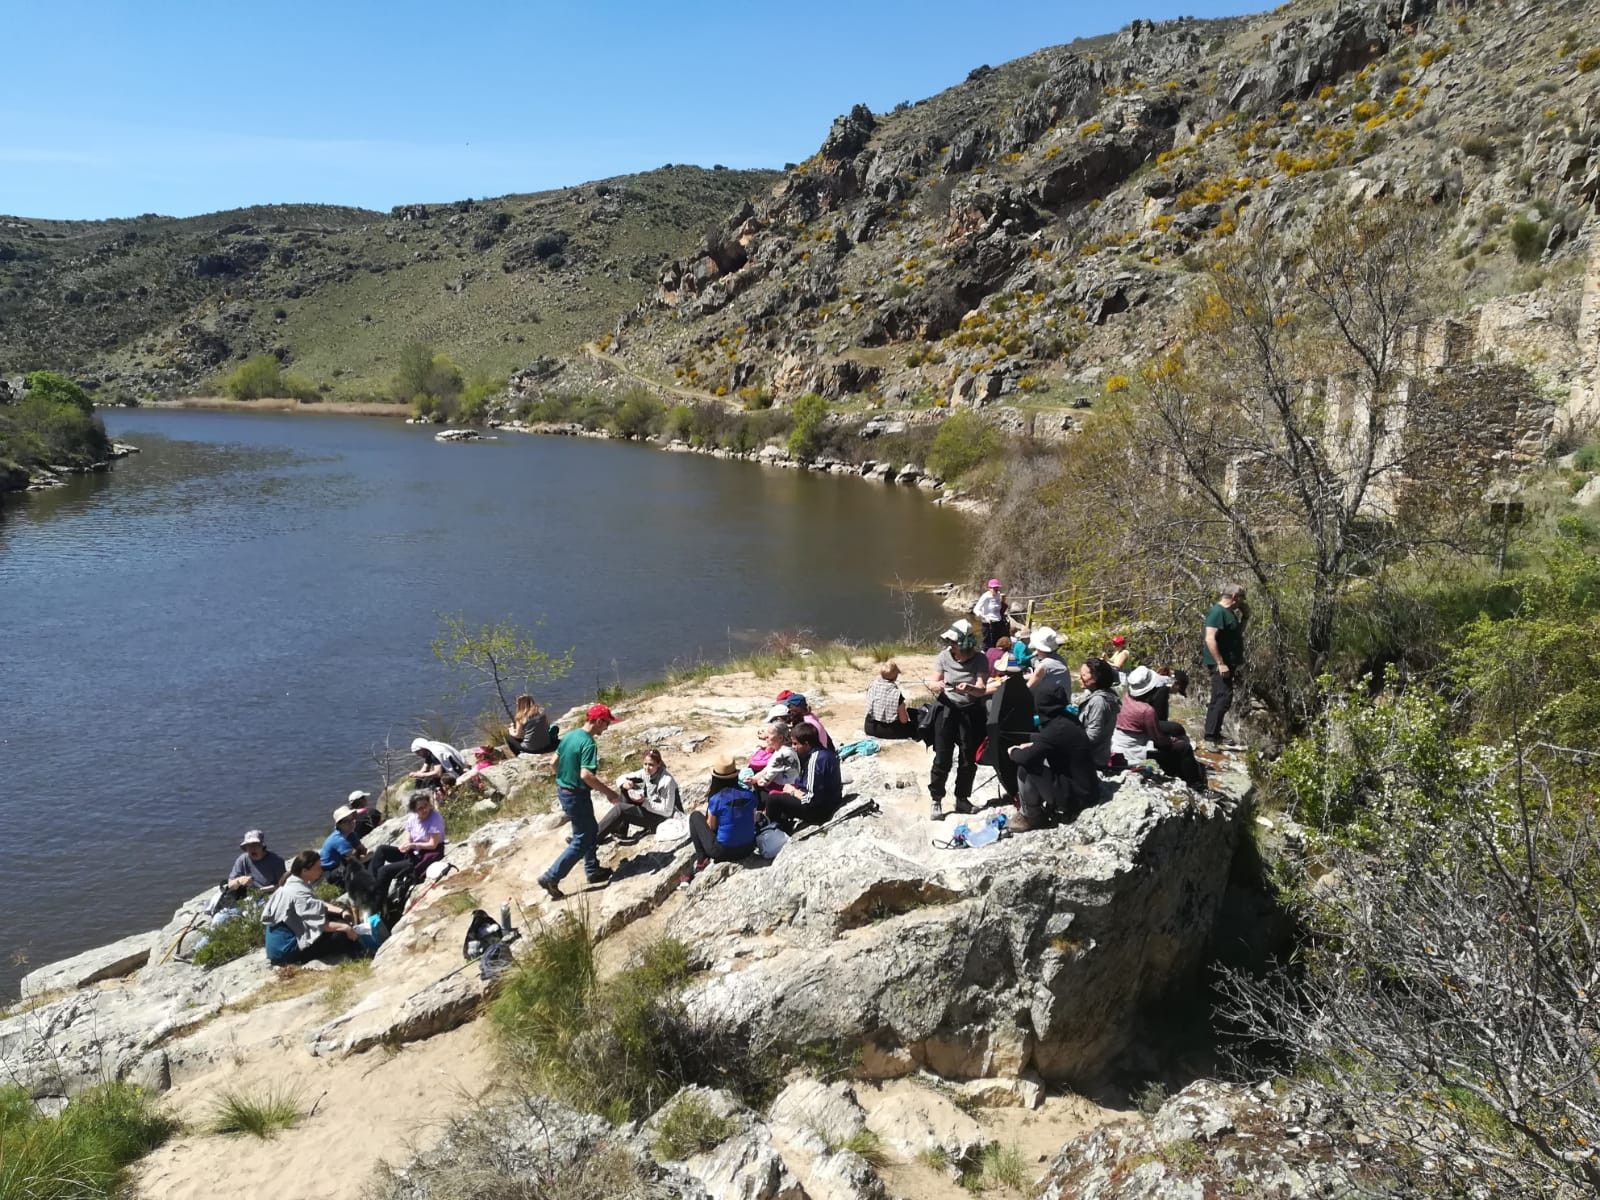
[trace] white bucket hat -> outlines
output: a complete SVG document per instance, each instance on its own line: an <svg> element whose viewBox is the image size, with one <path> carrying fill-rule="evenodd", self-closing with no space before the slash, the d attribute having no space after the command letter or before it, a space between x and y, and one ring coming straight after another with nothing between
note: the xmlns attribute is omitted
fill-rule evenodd
<svg viewBox="0 0 1600 1200"><path fill-rule="evenodd" d="M1052 653L1058 649L1061 643L1060 635L1049 626L1042 626L1031 635L1028 643L1029 649L1035 653Z"/></svg>
<svg viewBox="0 0 1600 1200"><path fill-rule="evenodd" d="M1126 685L1128 694L1133 697L1140 697L1155 689L1159 683L1159 678L1148 666L1139 666L1127 675Z"/></svg>

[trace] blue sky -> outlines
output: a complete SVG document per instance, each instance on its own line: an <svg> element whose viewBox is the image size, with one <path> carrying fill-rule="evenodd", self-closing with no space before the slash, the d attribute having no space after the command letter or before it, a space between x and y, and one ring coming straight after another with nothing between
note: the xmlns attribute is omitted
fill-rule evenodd
<svg viewBox="0 0 1600 1200"><path fill-rule="evenodd" d="M149 212L187 215L255 203L313 201L373 207L538 190L675 163L777 166L813 153L834 116L860 101L878 110L952 86L978 63L997 63L1080 36L1111 31L1136 17L1211 16L1259 10L1266 0L1146 0L1138 6L1068 2L1026 5L949 0L879 3L826 0L805 4L591 2L583 5L413 3L141 0L11 0L0 8L7 49L0 103L0 213L49 218L128 216Z"/></svg>

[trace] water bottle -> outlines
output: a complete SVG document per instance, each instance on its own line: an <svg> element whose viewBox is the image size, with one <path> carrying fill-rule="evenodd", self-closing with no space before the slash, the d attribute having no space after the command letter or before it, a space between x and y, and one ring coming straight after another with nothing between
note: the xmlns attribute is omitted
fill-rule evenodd
<svg viewBox="0 0 1600 1200"><path fill-rule="evenodd" d="M509 934L512 928L511 921L511 912L509 901L501 903L500 912L500 917L499 921L501 928L502 934Z"/></svg>

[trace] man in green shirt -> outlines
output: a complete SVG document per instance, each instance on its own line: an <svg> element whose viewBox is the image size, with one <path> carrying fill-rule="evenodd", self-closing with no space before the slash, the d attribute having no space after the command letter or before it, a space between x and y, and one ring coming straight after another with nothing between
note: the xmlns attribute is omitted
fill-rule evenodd
<svg viewBox="0 0 1600 1200"><path fill-rule="evenodd" d="M1206 614L1202 658L1210 673L1211 688L1204 733L1207 742L1215 750L1222 742L1222 723L1231 706L1239 673L1244 665L1243 627L1247 617L1245 586L1231 583L1223 588L1218 602Z"/></svg>
<svg viewBox="0 0 1600 1200"><path fill-rule="evenodd" d="M560 805L570 821L572 832L566 847L538 882L553 899L562 899L559 882L581 858L584 863L587 880L590 885L602 885L611 879L612 872L600 866L597 855L597 824L592 801L592 791L598 790L614 804L619 802L618 794L597 776L599 761L595 738L617 720L606 705L597 703L587 708L585 725L562 735L557 748L557 794Z"/></svg>

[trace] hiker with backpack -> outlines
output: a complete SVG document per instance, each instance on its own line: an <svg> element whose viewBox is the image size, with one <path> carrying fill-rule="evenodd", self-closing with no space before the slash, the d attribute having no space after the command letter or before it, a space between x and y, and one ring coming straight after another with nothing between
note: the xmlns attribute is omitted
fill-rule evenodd
<svg viewBox="0 0 1600 1200"><path fill-rule="evenodd" d="M690 836L696 852L695 872L702 870L713 861L737 861L748 857L755 849L758 800L755 793L739 783L737 769L731 757L724 757L714 764L708 785L705 812L695 811L689 815Z"/></svg>
<svg viewBox="0 0 1600 1200"><path fill-rule="evenodd" d="M284 883L268 898L260 919L265 928L265 953L270 964L277 966L298 964L312 960L364 953L353 913L317 898L313 890L323 876L319 851L303 850L291 860Z"/></svg>
<svg viewBox="0 0 1600 1200"><path fill-rule="evenodd" d="M572 832L567 845L537 882L553 900L564 898L558 884L579 860L583 861L587 880L590 885L605 885L612 876L612 871L600 865L596 851L598 830L591 793L597 790L615 805L621 801L619 794L598 776L599 757L595 738L617 721L606 704L595 703L586 710L584 725L561 736L557 749L557 798L570 823Z"/></svg>
<svg viewBox="0 0 1600 1200"><path fill-rule="evenodd" d="M822 746L815 729L807 724L793 729L792 738L802 766L801 779L768 792L765 799L765 812L769 819L787 833L802 825L821 825L831 818L842 805L842 780L838 755L830 748Z"/></svg>
<svg viewBox="0 0 1600 1200"><path fill-rule="evenodd" d="M653 833L666 819L683 810L678 787L673 776L667 771L660 750L653 747L644 752L642 768L619 777L617 784L621 797L598 823L596 841L602 844L629 829L636 829L642 833Z"/></svg>
<svg viewBox="0 0 1600 1200"><path fill-rule="evenodd" d="M375 848L368 863L372 868L380 902L388 896L390 885L394 879L409 872L419 873L444 855L446 836L446 824L443 816L434 803L434 793L426 791L417 791L410 794L405 822L405 833L399 843L382 845Z"/></svg>

